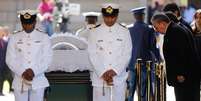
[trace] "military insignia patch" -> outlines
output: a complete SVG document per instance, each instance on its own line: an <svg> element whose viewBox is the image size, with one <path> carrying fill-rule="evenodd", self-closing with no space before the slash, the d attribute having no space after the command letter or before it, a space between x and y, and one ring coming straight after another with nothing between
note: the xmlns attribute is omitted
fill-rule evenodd
<svg viewBox="0 0 201 101"><path fill-rule="evenodd" d="M122 39L117 39L117 41L122 41Z"/></svg>

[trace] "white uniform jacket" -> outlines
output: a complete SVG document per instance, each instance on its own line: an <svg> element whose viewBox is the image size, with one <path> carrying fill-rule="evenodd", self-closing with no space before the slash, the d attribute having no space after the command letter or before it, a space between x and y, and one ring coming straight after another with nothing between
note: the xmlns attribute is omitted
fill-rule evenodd
<svg viewBox="0 0 201 101"><path fill-rule="evenodd" d="M8 44L6 56L6 62L9 67L14 73L14 78L12 87L15 89L20 90L22 89L22 74L27 68L31 68L33 71L35 76L34 77L32 82L31 89L35 89L42 88L49 86L48 80L46 78L44 74L44 73L47 69L50 62L51 62L52 56L52 52L51 43L49 38L48 35L38 30L35 30L30 33L26 33L25 31L20 31L10 37ZM26 87L22 90L27 90Z"/></svg>
<svg viewBox="0 0 201 101"><path fill-rule="evenodd" d="M131 56L132 44L130 34L128 29L124 27L117 23L116 23L111 27L109 27L104 24L102 24L99 26L91 30L90 29L90 34L88 40L89 44L88 47L89 57L94 69L91 75L91 78L93 86L97 86L99 87L103 86L103 79L100 77L104 74L103 73L110 69L113 69L117 74L113 79L113 84L116 85L120 85L123 83L125 83L127 78L128 74L126 71L126 67L127 67Z"/></svg>

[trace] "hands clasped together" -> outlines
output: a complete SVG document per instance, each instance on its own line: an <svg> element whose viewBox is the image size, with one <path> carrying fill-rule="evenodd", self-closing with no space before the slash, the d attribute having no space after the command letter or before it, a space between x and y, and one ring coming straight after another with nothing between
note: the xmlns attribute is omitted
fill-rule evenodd
<svg viewBox="0 0 201 101"><path fill-rule="evenodd" d="M32 69L30 68L29 68L25 70L22 75L22 78L28 81L32 81L34 76L34 73Z"/></svg>
<svg viewBox="0 0 201 101"><path fill-rule="evenodd" d="M113 70L111 69L107 71L102 75L103 80L106 81L107 85L113 85L113 77L117 75L117 73Z"/></svg>

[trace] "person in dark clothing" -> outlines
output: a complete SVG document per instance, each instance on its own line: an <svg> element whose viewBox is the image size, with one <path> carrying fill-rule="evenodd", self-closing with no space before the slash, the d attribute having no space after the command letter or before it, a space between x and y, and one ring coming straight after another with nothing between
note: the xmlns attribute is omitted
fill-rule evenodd
<svg viewBox="0 0 201 101"><path fill-rule="evenodd" d="M175 13L169 12L165 12L165 15L169 17L168 18L173 22L176 23L182 27L186 30L192 35L192 32L187 26L180 22L174 14Z"/></svg>
<svg viewBox="0 0 201 101"><path fill-rule="evenodd" d="M199 41L199 35L194 35L196 34L195 29L196 28L192 27L193 31L192 33L182 22L181 24L177 18L176 20L176 16L171 12L166 12L165 14L167 15L169 19L175 23L176 23L182 27L182 28L188 32L189 33L185 33L194 38L195 50L201 64L201 52L200 54L201 50L201 46L199 45L201 45L201 41Z"/></svg>
<svg viewBox="0 0 201 101"><path fill-rule="evenodd" d="M4 95L3 94L2 92L3 88L4 77L5 79L4 75L5 77L4 73L7 66L5 62L5 56L6 48L3 46L6 46L6 44L4 40L2 39L0 39L0 95Z"/></svg>
<svg viewBox="0 0 201 101"><path fill-rule="evenodd" d="M192 24L193 34L193 38L194 36L195 43L197 47L198 53L201 60L201 9L198 9L194 15L194 20Z"/></svg>
<svg viewBox="0 0 201 101"><path fill-rule="evenodd" d="M0 96L3 95L3 90L2 92L3 88L3 84L5 80L8 80L11 85L12 79L12 77L11 72L7 65L5 61L6 53L7 46L8 40L8 33L6 31L8 30L4 27L0 27L0 33L5 35L1 38L0 39Z"/></svg>
<svg viewBox="0 0 201 101"><path fill-rule="evenodd" d="M196 48L194 42L193 37L189 35L188 31L187 31L179 25L175 23L170 21L170 20L166 15L162 13L157 13L159 14L155 14L152 18L151 21L155 29L155 31L159 32L165 35L164 38L163 51L166 63L166 68L168 85L173 86L175 91L176 101L200 101L200 67L199 58L197 57Z"/></svg>
<svg viewBox="0 0 201 101"><path fill-rule="evenodd" d="M146 79L147 75L146 61L150 60L151 61L155 61L156 59L156 55L155 53L157 52L156 45L156 39L153 28L144 22L144 13L145 7L140 7L131 10L136 20L133 27L129 28L129 29L131 36L133 48L132 51L132 56L130 61L129 68L128 67L130 77L128 81L129 92L128 101L133 101L133 97L135 92L136 86L136 71L135 67L136 61L138 58L142 59L143 63L142 70L142 76L141 74L142 82L142 88L141 93L142 91L141 98L142 96L142 101L146 101ZM151 71L153 74L153 67ZM159 54L159 49L158 51L158 56Z"/></svg>
<svg viewBox="0 0 201 101"><path fill-rule="evenodd" d="M166 5L163 9L164 12L171 12L176 16L180 23L182 23L184 25L192 32L192 29L190 25L182 18L181 14L180 9L176 3L170 3Z"/></svg>
<svg viewBox="0 0 201 101"><path fill-rule="evenodd" d="M175 13L169 12L165 12L165 14L172 22L180 24L178 19L177 18L174 14Z"/></svg>

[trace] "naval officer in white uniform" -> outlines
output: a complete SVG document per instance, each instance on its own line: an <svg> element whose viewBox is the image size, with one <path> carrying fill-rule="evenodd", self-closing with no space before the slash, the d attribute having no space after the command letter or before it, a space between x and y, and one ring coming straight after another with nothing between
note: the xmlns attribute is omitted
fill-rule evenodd
<svg viewBox="0 0 201 101"><path fill-rule="evenodd" d="M96 27L98 19L98 15L99 16L102 14L98 12L86 12L82 14L85 18L85 26L77 31L76 30L76 35L79 37L81 37L87 40L88 40L89 30L94 29L92 28Z"/></svg>
<svg viewBox="0 0 201 101"><path fill-rule="evenodd" d="M14 78L12 87L14 90L15 101L43 101L44 91L45 88L49 86L48 80L47 79L44 74L44 73L47 69L52 57L52 52L51 43L49 38L48 35L35 28L36 22L37 12L33 10L23 10L18 12L20 14L20 18L23 30L17 32L10 37L8 44L6 56L6 62L7 64L14 74Z"/></svg>
<svg viewBox="0 0 201 101"><path fill-rule="evenodd" d="M88 46L89 56L92 64L94 68L93 72L91 73L91 77L93 88L93 101L125 101L126 81L128 74L126 70L126 68L128 65L131 55L132 46L130 34L128 29L125 27L116 22L117 18L118 18L119 6L116 4L103 4L102 11L104 22L96 27L96 28L90 30L90 34L88 40L89 44Z"/></svg>

